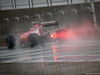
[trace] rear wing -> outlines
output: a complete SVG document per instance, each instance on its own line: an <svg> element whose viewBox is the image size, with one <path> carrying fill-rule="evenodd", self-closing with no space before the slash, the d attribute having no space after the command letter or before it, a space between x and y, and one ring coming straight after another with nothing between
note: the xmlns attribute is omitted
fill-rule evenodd
<svg viewBox="0 0 100 75"><path fill-rule="evenodd" d="M40 23L44 26L42 27L53 26L57 26L58 28L58 22L56 21L51 21L47 22L44 22Z"/></svg>

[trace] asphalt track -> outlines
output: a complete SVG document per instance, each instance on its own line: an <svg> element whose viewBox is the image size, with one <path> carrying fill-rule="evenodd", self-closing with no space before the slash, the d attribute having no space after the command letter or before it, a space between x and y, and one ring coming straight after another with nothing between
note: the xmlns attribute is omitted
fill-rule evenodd
<svg viewBox="0 0 100 75"><path fill-rule="evenodd" d="M29 47L27 48L23 47L19 48L15 48L11 50L10 50L5 47L1 47L0 50L0 62L2 63L6 63L21 62L80 62L95 61L100 61L100 40L85 40L77 41L73 40L75 41L67 41L64 43L55 42L42 44L43 45L39 45L33 48L29 48Z"/></svg>

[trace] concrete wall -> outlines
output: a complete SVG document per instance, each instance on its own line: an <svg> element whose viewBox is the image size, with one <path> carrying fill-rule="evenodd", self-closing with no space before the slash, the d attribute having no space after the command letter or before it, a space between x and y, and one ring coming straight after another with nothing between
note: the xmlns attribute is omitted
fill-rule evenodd
<svg viewBox="0 0 100 75"><path fill-rule="evenodd" d="M0 66L0 75L68 75L66 74L71 75L93 75L91 74L95 75L99 75L100 73L100 62L96 62L93 61L89 62L56 62L56 65L55 62L45 62L37 63L39 62L35 63L1 63Z"/></svg>

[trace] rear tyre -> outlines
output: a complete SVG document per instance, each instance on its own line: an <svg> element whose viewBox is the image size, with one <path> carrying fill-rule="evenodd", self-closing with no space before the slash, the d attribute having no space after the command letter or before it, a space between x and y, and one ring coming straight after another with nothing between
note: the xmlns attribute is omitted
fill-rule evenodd
<svg viewBox="0 0 100 75"><path fill-rule="evenodd" d="M38 35L36 33L32 33L28 35L28 43L30 47L34 47L38 45Z"/></svg>
<svg viewBox="0 0 100 75"><path fill-rule="evenodd" d="M6 39L6 43L8 48L11 49L15 46L15 37L12 35L8 35Z"/></svg>

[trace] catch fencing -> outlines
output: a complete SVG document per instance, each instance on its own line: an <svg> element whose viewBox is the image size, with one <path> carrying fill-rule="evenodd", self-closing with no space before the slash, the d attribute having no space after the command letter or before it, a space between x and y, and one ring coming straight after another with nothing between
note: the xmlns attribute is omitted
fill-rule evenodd
<svg viewBox="0 0 100 75"><path fill-rule="evenodd" d="M90 8L91 7L86 7L81 10L80 11L76 9L72 9L67 12L63 11L63 10L55 12L57 13L47 12L45 13L41 15L42 14L35 14L32 16L24 15L26 16L18 17L13 17L12 19L6 18L5 18L1 21L0 22L0 35L1 37L6 36L9 34L14 32L15 33L28 31L32 26L32 22L36 22L40 23L40 22L55 21L53 20L57 21L61 29L66 27L70 27L72 25L76 26L77 25L78 25L84 21L87 20L90 22L91 22L93 21L92 16L92 12Z"/></svg>

